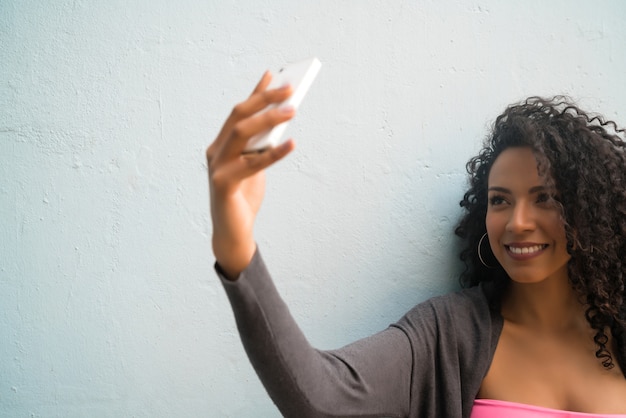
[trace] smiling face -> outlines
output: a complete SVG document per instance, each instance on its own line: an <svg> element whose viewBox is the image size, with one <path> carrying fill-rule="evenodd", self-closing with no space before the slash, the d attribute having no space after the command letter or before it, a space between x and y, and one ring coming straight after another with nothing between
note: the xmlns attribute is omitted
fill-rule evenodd
<svg viewBox="0 0 626 418"><path fill-rule="evenodd" d="M539 176L536 159L531 149L526 147L507 148L497 157L490 170L488 181L488 206L486 218L486 226L491 248L497 259L512 280L519 283L536 283L553 278L567 280L567 263L570 257L567 251L567 243L563 220L559 209L552 197L556 191L546 189L543 179Z"/></svg>

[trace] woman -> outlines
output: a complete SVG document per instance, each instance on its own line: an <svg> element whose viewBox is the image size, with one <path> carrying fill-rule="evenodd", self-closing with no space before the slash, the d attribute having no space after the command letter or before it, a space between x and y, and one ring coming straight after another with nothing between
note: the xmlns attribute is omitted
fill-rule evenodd
<svg viewBox="0 0 626 418"><path fill-rule="evenodd" d="M266 91L271 75L265 74L249 98L235 107L213 144L207 150L216 268L231 301L244 347L267 391L285 416L310 417L430 417L545 416L626 417L626 346L624 338L626 311L622 257L626 248L626 168L625 146L614 123L592 118L570 104L533 99L508 109L496 121L494 130L480 154L469 162L470 188L460 205L467 211L455 232L468 243L461 256L467 267L462 277L466 289L421 303L388 329L338 350L318 352L307 343L276 291L253 238L253 222L261 203L264 187L263 169L287 155L294 147L292 140L261 154L241 155L249 137L294 117L294 109L280 108L258 113L269 104L281 102L292 93L289 87Z"/></svg>

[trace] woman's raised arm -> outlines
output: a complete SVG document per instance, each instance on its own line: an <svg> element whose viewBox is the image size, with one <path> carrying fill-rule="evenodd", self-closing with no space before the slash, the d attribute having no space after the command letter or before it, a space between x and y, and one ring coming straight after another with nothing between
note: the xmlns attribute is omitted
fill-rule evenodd
<svg viewBox="0 0 626 418"><path fill-rule="evenodd" d="M212 244L217 263L229 279L235 280L251 260L256 248L253 232L254 222L263 198L265 187L264 169L287 155L294 147L294 142L290 140L277 147L259 153L243 154L246 143L252 136L290 119L294 116L295 110L291 107L278 107L262 112L268 105L282 102L292 94L290 85L267 91L267 87L271 79L271 74L267 71L261 79L248 99L235 106L214 142L208 147L206 152L209 174L210 202L213 231Z"/></svg>

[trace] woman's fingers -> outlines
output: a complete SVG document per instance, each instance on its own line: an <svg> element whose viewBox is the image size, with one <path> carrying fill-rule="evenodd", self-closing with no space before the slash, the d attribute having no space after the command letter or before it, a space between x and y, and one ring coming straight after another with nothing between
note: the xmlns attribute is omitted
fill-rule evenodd
<svg viewBox="0 0 626 418"><path fill-rule="evenodd" d="M255 87L253 91L250 95L250 96L254 95L254 94L265 90L271 81L273 75L269 72L271 71L266 71Z"/></svg>
<svg viewBox="0 0 626 418"><path fill-rule="evenodd" d="M242 157L246 165L246 173L242 173L245 177L250 176L268 167L283 158L295 148L295 142L291 139L275 147L270 148L261 153L247 155Z"/></svg>
<svg viewBox="0 0 626 418"><path fill-rule="evenodd" d="M295 109L291 106L282 106L255 115L240 121L233 126L230 136L223 144L221 154L227 159L236 157L243 152L249 139L255 135L271 129L276 126L291 119L295 116Z"/></svg>
<svg viewBox="0 0 626 418"><path fill-rule="evenodd" d="M215 191L221 194L230 194L235 186L247 178L251 177L283 158L295 148L295 142L291 139L276 147L270 148L260 153L256 153L241 155L236 159L221 167L213 173L211 181Z"/></svg>
<svg viewBox="0 0 626 418"><path fill-rule="evenodd" d="M265 91L265 90L271 81L272 77L271 73L267 70L263 75L246 101L239 104L235 106L235 107L225 122L216 139L212 145L218 145L220 141L220 138L226 137L228 136L228 132L232 127L233 124L237 122L238 118L245 117L245 114L238 116L242 113L243 107L245 110L245 103L254 97ZM253 112L249 114L255 114Z"/></svg>
<svg viewBox="0 0 626 418"><path fill-rule="evenodd" d="M262 132L294 116L292 112L276 111L272 109L266 112L258 113L270 105L280 103L287 99L292 93L292 86L283 86L277 89L265 90L272 76L266 73L248 99L236 105L226 121L216 139L207 150L207 157L210 161L215 154L228 143L234 139L236 143L234 151L229 148L229 156L242 152L247 140L243 135L250 137L257 133ZM239 126L239 122L243 122L243 126ZM246 122L249 118L254 120ZM265 116L267 112L271 114Z"/></svg>

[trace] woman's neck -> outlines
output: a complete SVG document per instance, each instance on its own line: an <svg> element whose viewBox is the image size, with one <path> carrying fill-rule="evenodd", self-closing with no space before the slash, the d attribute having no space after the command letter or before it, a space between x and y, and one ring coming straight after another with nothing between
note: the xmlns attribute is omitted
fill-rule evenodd
<svg viewBox="0 0 626 418"><path fill-rule="evenodd" d="M588 325L585 319L585 307L580 301L578 296L571 286L568 279L562 280L547 280L537 283L519 283L512 281L503 298L502 309L502 314L505 320L540 331L552 332L588 329Z"/></svg>

